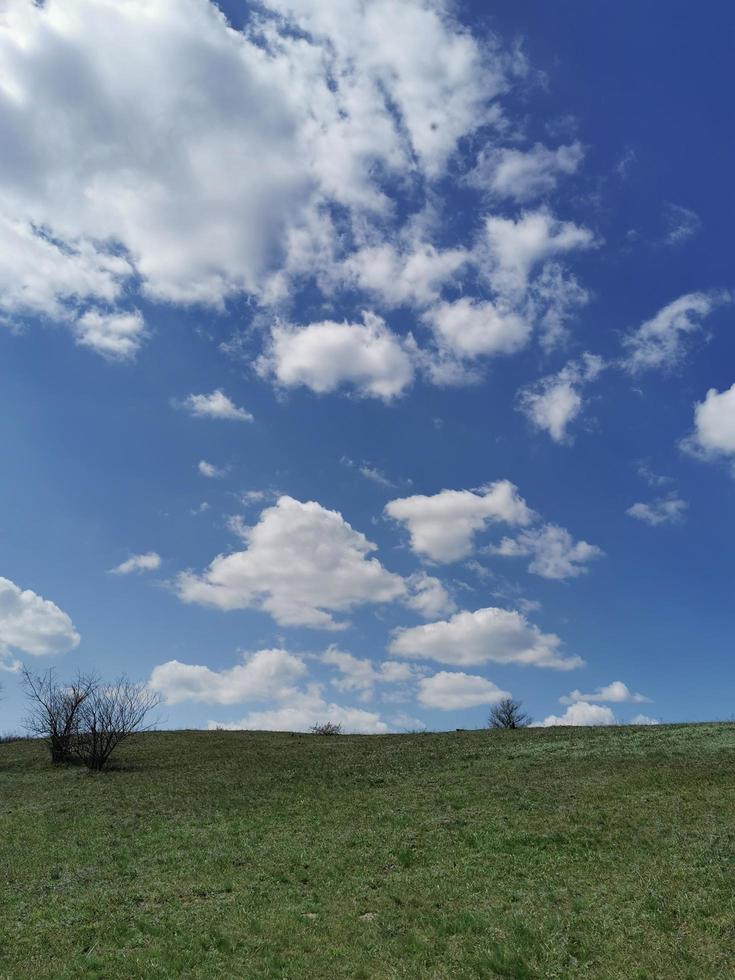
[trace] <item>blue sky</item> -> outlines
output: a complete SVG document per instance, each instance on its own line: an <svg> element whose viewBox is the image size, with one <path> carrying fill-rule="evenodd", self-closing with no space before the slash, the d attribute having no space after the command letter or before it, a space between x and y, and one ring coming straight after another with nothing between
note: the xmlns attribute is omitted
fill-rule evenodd
<svg viewBox="0 0 735 980"><path fill-rule="evenodd" d="M732 248L732 8L716 3L706 19L685 2L609 7L536 1L451 6L438 1L274 0L258 7L197 1L11 0L0 18L0 400L3 475L0 492L0 731L19 727L23 711L18 668L126 672L161 691L166 725L301 728L330 717L353 731L475 727L504 692L520 698L539 724L724 718L732 716L732 511L735 488L735 394Z"/></svg>

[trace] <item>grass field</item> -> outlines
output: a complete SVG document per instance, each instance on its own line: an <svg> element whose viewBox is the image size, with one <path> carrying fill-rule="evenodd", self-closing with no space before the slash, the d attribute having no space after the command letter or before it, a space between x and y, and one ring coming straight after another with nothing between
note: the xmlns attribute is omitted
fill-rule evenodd
<svg viewBox="0 0 735 980"><path fill-rule="evenodd" d="M735 978L735 724L641 728L565 729L331 738L243 732L170 732L148 734L121 751L118 770L94 777L75 767L52 770L40 745L26 741L0 745L0 976L4 978L364 978L709 978Z"/></svg>

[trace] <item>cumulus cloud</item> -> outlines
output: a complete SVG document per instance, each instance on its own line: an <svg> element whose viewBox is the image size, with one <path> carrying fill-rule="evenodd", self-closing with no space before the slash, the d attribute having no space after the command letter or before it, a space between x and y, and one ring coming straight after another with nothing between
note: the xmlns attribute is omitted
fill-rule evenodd
<svg viewBox="0 0 735 980"><path fill-rule="evenodd" d="M620 680L612 682L608 685L597 688L595 692L585 694L578 690L574 690L568 695L559 698L561 704L573 704L581 701L588 702L635 703L648 703L652 700L641 693L634 693Z"/></svg>
<svg viewBox="0 0 735 980"><path fill-rule="evenodd" d="M655 725L660 724L660 720L641 713L634 716L629 722L630 725Z"/></svg>
<svg viewBox="0 0 735 980"><path fill-rule="evenodd" d="M684 450L704 459L721 459L735 456L735 382L730 388L720 392L713 388L708 390L703 402L694 405L694 431L681 443Z"/></svg>
<svg viewBox="0 0 735 980"><path fill-rule="evenodd" d="M109 570L110 574L123 575L140 572L155 570L159 568L161 564L161 558L155 551L141 554L134 555L113 568Z"/></svg>
<svg viewBox="0 0 735 980"><path fill-rule="evenodd" d="M80 638L69 616L54 603L29 590L23 590L9 579L0 576L0 661L14 651L36 656L60 654L67 652L78 646Z"/></svg>
<svg viewBox="0 0 735 980"><path fill-rule="evenodd" d="M388 308L405 305L422 307L427 306L439 299L443 287L454 280L457 274L471 259L470 253L463 248L440 249L426 242L413 239L406 248L400 249L390 242L362 247L347 259L343 266L343 275L361 289L377 298Z"/></svg>
<svg viewBox="0 0 735 980"><path fill-rule="evenodd" d="M575 542L568 530L553 524L546 524L541 527L522 531L516 538L504 537L498 546L490 545L487 550L491 553L507 557L533 556L527 570L532 573L548 579L560 580L579 576L588 572L587 563L602 556L603 552L599 547L582 540Z"/></svg>
<svg viewBox="0 0 735 980"><path fill-rule="evenodd" d="M687 502L681 499L676 492L671 492L666 496L655 499L649 502L636 502L625 511L627 515L653 526L682 523L687 509Z"/></svg>
<svg viewBox="0 0 735 980"><path fill-rule="evenodd" d="M651 370L671 370L681 363L687 349L687 341L690 336L702 331L703 321L719 304L727 300L725 294L705 293L698 292L683 295L661 309L655 316L627 335L623 341L626 352L623 362L624 368L632 374L638 374Z"/></svg>
<svg viewBox="0 0 735 980"><path fill-rule="evenodd" d="M3 80L0 130L5 151L0 172L0 212L9 231L0 234L21 242L5 256L3 307L12 314L34 305L56 317L81 301L110 303L138 282L149 297L170 302L223 304L228 297L244 291L265 298L279 290L279 276L313 270L340 245L329 207L338 204L356 226L390 212L385 175L432 181L441 178L461 139L501 121L496 99L525 66L520 55L504 52L491 38L480 42L455 21L444 4L407 0L397 8L387 0L347 0L337 8L310 0L268 0L243 29L235 29L209 0L151 0L142 12L138 0L99 3L95 0L11 0L4 11L0 58ZM414 273L406 272L409 294Z"/></svg>
<svg viewBox="0 0 735 980"><path fill-rule="evenodd" d="M142 315L137 311L126 313L102 312L98 310L88 310L73 324L73 331L79 344L90 348L108 360L126 361L134 358L143 341L145 333L145 324Z"/></svg>
<svg viewBox="0 0 735 980"><path fill-rule="evenodd" d="M407 683L420 675L420 670L411 664L387 660L376 664L372 660L358 658L331 645L320 658L323 663L336 669L340 674L330 682L337 690L348 692L359 692L361 697L366 700L372 698L375 686L379 684L399 685Z"/></svg>
<svg viewBox="0 0 735 980"><path fill-rule="evenodd" d="M200 460L197 467L199 473L206 478L214 479L223 478L226 474L226 470L204 460Z"/></svg>
<svg viewBox="0 0 735 980"><path fill-rule="evenodd" d="M406 581L409 590L409 594L405 601L407 606L415 611L425 619L431 619L454 612L456 608L456 604L441 581L435 577L428 575L424 572L418 572L408 577Z"/></svg>
<svg viewBox="0 0 735 980"><path fill-rule="evenodd" d="M220 419L243 421L253 421L253 416L244 409L235 405L228 396L223 393L219 388L208 394L189 394L184 402L184 406L193 416L201 418Z"/></svg>
<svg viewBox="0 0 735 980"><path fill-rule="evenodd" d="M567 443L572 441L567 429L581 415L583 408L583 388L597 378L605 366L603 359L597 355L585 353L578 360L570 362L558 372L520 389L517 398L517 407L529 420L535 428L548 432L556 443Z"/></svg>
<svg viewBox="0 0 735 980"><path fill-rule="evenodd" d="M300 658L281 649L264 649L243 656L243 663L227 669L213 670L203 665L187 664L174 660L155 666L151 674L149 686L163 695L167 703L172 704L190 701L218 704L229 704L285 698L293 692L295 686L308 672L305 662Z"/></svg>
<svg viewBox="0 0 735 980"><path fill-rule="evenodd" d="M352 388L357 394L389 401L402 393L412 383L414 370L411 359L401 340L389 330L381 317L365 312L362 323L341 323L325 321L298 327L277 323L272 329L269 349L258 359L257 370L264 377L273 377L279 385L287 388L305 386L320 394L333 392L343 387Z"/></svg>
<svg viewBox="0 0 735 980"><path fill-rule="evenodd" d="M582 701L578 701L568 707L564 714L560 716L550 715L541 722L541 727L564 726L601 726L616 725L617 721L614 714L610 708Z"/></svg>
<svg viewBox="0 0 735 980"><path fill-rule="evenodd" d="M531 273L538 264L571 251L589 249L595 245L595 238L590 230L555 218L546 208L533 211L526 211L518 219L490 216L485 220L485 232L488 266L487 274L493 287L500 293L512 295L525 292Z"/></svg>
<svg viewBox="0 0 735 980"><path fill-rule="evenodd" d="M265 609L282 625L332 629L342 628L346 623L334 620L332 613L344 613L361 604L390 602L405 595L406 587L401 577L386 570L377 559L368 557L376 548L363 534L353 529L338 512L329 510L314 502L303 503L288 496L281 496L275 505L264 509L256 526L240 528L246 549L216 557L201 576L191 572L181 573L176 583L181 600L228 610L252 607Z"/></svg>
<svg viewBox="0 0 735 980"><path fill-rule="evenodd" d="M205 666L181 663L175 660L156 666L149 677L149 687L163 695L168 704L195 702L224 705L253 702L271 702L269 707L251 711L241 720L225 723L210 721L208 728L303 731L320 722L331 721L342 724L347 731L373 733L389 731L388 725L376 713L327 701L323 695L322 685L312 682L302 686L310 674L305 659L278 647L242 654L242 662L230 668L215 670ZM386 661L376 666L331 647L320 657L324 663L336 667L342 675L333 684L341 691L358 692L364 698L370 695L375 684L380 682L397 684L416 675L413 665Z"/></svg>
<svg viewBox="0 0 735 980"><path fill-rule="evenodd" d="M509 693L500 689L490 681L480 676L457 672L441 671L429 677L424 678L419 682L418 701L426 707L451 710L473 707L495 703L505 697L510 697Z"/></svg>
<svg viewBox="0 0 735 980"><path fill-rule="evenodd" d="M554 190L560 177L575 174L584 156L584 149L578 141L552 150L539 143L529 150L506 148L481 151L477 165L470 178L471 182L480 187L485 188L497 196L508 197L518 202L524 202L549 193Z"/></svg>
<svg viewBox="0 0 735 980"><path fill-rule="evenodd" d="M426 312L424 319L433 331L437 342L460 357L474 358L483 355L494 355L515 353L527 344L530 334L530 326L526 320L511 310L502 311L493 302L472 300L466 296L454 301L442 303Z"/></svg>
<svg viewBox="0 0 735 980"><path fill-rule="evenodd" d="M389 647L392 654L409 659L431 660L450 665L463 666L479 665L487 662L514 663L567 670L582 666L584 662L579 656L566 656L559 651L562 643L558 635L543 633L520 612L493 607L473 611L460 611L449 619L409 628L400 628L394 631Z"/></svg>
<svg viewBox="0 0 735 980"><path fill-rule="evenodd" d="M377 713L354 707L345 706L325 700L319 685L313 684L289 697L288 702L266 710L252 711L238 721L224 723L212 721L207 725L211 729L240 730L288 731L306 732L314 725L328 721L342 725L345 733L382 734L389 732L389 726Z"/></svg>
<svg viewBox="0 0 735 980"><path fill-rule="evenodd" d="M474 535L493 521L523 526L531 522L535 515L520 495L516 486L506 480L499 480L476 491L443 490L433 496L416 495L391 501L385 507L386 514L392 519L405 524L409 532L411 547L415 553L436 562L452 562L471 554Z"/></svg>

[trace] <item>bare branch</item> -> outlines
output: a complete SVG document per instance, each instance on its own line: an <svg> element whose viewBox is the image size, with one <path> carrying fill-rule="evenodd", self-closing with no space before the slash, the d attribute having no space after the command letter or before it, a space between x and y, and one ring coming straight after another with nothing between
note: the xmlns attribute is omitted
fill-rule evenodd
<svg viewBox="0 0 735 980"><path fill-rule="evenodd" d="M109 764L110 758L117 747L131 735L149 730L153 727L153 723L146 724L146 718L161 702L160 696L148 688L145 684L133 682L124 675L110 685L97 685L81 707L77 736L74 742L74 754L93 771L103 771Z"/></svg>

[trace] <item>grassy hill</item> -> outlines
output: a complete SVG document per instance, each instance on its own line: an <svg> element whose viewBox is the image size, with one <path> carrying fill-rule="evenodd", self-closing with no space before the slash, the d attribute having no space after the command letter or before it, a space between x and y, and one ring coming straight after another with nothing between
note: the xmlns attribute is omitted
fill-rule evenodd
<svg viewBox="0 0 735 980"><path fill-rule="evenodd" d="M41 746L27 741L0 745L0 977L7 978L357 978L692 978L735 977L735 724L644 728L566 729L333 738L260 733L166 732L146 735L120 752L118 770L96 777L78 768L50 769Z"/></svg>

